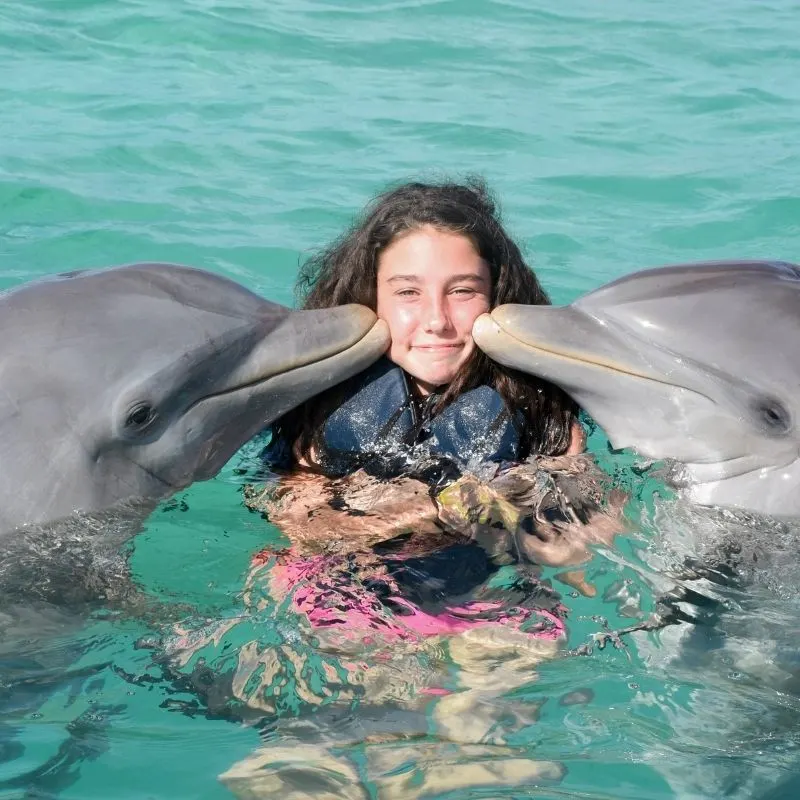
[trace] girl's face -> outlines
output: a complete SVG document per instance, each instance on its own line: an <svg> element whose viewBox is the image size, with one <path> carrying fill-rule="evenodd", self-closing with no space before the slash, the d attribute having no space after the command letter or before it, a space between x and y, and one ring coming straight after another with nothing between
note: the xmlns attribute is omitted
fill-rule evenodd
<svg viewBox="0 0 800 800"><path fill-rule="evenodd" d="M413 377L418 392L426 396L437 387L450 382L469 357L475 347L471 334L473 323L478 316L490 309L491 283L489 268L467 236L425 226L399 236L379 256L377 278L377 315L388 323L392 341L387 357Z"/></svg>

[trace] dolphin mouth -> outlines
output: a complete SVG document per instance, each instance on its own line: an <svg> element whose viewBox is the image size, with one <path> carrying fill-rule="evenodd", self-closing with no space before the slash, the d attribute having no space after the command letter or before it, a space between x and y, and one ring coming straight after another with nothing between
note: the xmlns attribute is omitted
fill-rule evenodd
<svg viewBox="0 0 800 800"><path fill-rule="evenodd" d="M481 314L476 320L473 327L473 337L480 348L490 350L491 357L503 363L503 351L515 350L533 355L539 354L550 358L582 366L588 366L637 379L692 392L712 400L704 394L682 384L666 380L653 373L638 369L630 365L594 354L546 345L539 342L532 342L521 333L514 332L496 317L503 307L499 307L490 313ZM507 365L519 368L516 364L507 363Z"/></svg>
<svg viewBox="0 0 800 800"><path fill-rule="evenodd" d="M592 358L530 342L511 332L501 324L491 314L482 314L474 324L474 332L477 327L477 336L482 336L486 325L494 326L490 333L499 334L512 340L512 344L524 351L546 354L562 360L583 364L587 364L622 374L647 380L654 380L660 383L665 383L643 372L600 358Z"/></svg>
<svg viewBox="0 0 800 800"><path fill-rule="evenodd" d="M372 353L372 360L385 351L389 343L389 333L387 323L373 316L372 325L357 338L348 338L336 343L326 343L324 349L315 351L312 347L304 350L301 357L294 360L284 368L273 370L266 369L255 373L247 379L230 382L228 386L215 392L210 392L199 397L187 408L187 412L205 402L253 389L273 379L288 376L312 366L324 370L331 366L332 376L339 372L345 372L339 364L345 354L352 354L354 363L369 358ZM357 370L347 370L347 374L342 374L341 381ZM333 377L331 384L339 382ZM369 360L364 366L368 366Z"/></svg>
<svg viewBox="0 0 800 800"><path fill-rule="evenodd" d="M322 392L364 370L384 353L390 342L388 325L368 309L359 306L355 313L344 306L317 312L295 312L298 316L307 313L313 315L293 319L288 326L274 329L271 345L269 334L254 348L248 361L230 373L223 386L194 397L182 412L185 440L196 442L197 453L185 477L182 473L176 481L163 481L178 489L192 481L210 479L241 446L284 414ZM207 432L208 419L214 420L211 431ZM309 327L305 324L308 319L319 324ZM323 313L331 315L326 321Z"/></svg>
<svg viewBox="0 0 800 800"><path fill-rule="evenodd" d="M491 358L507 366L538 376L559 386L578 401L606 432L614 448L631 447L643 456L683 467L676 472L699 475L696 480L717 480L760 468L764 463L731 441L710 449L689 434L672 443L673 450L668 455L657 442L650 444L648 423L633 425L617 424L611 409L629 406L631 397L661 398L671 394L680 399L674 404L665 405L674 412L678 425L687 406L698 406L709 417L723 412L729 418L730 411L721 407L712 385L721 384L729 392L735 390L725 378L707 365L698 364L687 357L662 347L656 352L631 331L621 332L597 319L569 307L538 307L505 305L477 318L473 327L473 337L477 345ZM670 426L662 419L656 424ZM705 380L715 382L707 388Z"/></svg>

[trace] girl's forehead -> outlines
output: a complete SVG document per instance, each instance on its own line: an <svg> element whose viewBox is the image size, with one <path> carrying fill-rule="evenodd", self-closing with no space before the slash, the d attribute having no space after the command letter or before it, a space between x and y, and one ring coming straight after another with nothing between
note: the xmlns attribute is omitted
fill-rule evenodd
<svg viewBox="0 0 800 800"><path fill-rule="evenodd" d="M378 261L378 270L379 278L392 279L398 276L415 277L419 279L448 277L452 275L474 275L485 277L488 269L469 237L459 233L443 231L430 227L426 227L408 233L392 242L381 254Z"/></svg>

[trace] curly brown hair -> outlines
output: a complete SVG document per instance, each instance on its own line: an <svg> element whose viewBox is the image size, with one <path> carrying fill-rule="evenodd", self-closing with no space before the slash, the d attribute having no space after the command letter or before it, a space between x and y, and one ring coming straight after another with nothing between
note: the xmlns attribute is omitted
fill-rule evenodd
<svg viewBox="0 0 800 800"><path fill-rule="evenodd" d="M298 305L312 310L356 302L376 310L378 269L381 253L399 237L424 225L467 236L489 268L491 277L491 308L507 303L545 305L551 302L517 246L503 227L496 203L483 179L472 177L463 182L407 182L377 196L341 237L302 265L296 287ZM439 398L433 413L437 414L462 393L481 385L490 385L500 393L512 415L519 411L525 422L521 433L520 452L523 458L534 452L553 456L565 452L570 443L571 429L579 407L559 388L543 380L496 364L477 348ZM295 444L297 453L308 459L326 420L348 391L348 381L302 404L273 425L273 436Z"/></svg>

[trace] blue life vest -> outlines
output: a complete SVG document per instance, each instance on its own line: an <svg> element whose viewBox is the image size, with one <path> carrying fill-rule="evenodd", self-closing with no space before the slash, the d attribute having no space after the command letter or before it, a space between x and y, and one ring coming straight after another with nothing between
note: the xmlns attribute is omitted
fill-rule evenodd
<svg viewBox="0 0 800 800"><path fill-rule="evenodd" d="M385 357L350 382L345 400L326 420L316 451L316 458L321 470L330 477L339 477L363 468L384 476L397 475L425 459L448 459L459 468L482 461L519 461L521 419L513 419L499 393L490 386L480 386L461 395L434 418L429 414L439 397L431 395L419 404L414 402L405 372ZM276 439L268 445L262 456L270 465L286 467L291 461L289 443Z"/></svg>

